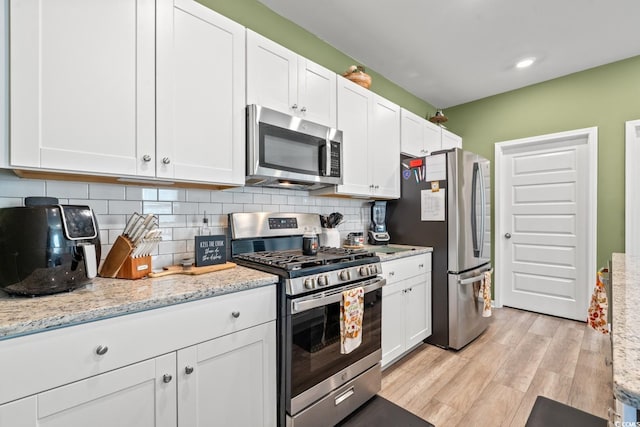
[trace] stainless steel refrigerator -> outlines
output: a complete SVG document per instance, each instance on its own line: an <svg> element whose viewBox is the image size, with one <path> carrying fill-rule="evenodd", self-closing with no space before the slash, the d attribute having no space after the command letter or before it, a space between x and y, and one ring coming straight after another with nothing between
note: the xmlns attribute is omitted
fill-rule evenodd
<svg viewBox="0 0 640 427"><path fill-rule="evenodd" d="M420 158L401 156L401 198L387 204L387 229L393 243L433 247L432 294L433 334L425 341L445 348L460 349L480 335L488 326L488 318L482 317L483 301L479 296L480 287L484 282L485 272L491 270L490 256L491 246L490 217L490 161L478 155L458 148L442 151Z"/></svg>

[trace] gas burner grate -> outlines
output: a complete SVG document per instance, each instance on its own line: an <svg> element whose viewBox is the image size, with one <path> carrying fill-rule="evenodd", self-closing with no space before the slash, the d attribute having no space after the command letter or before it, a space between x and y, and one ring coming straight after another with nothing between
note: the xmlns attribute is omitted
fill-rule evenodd
<svg viewBox="0 0 640 427"><path fill-rule="evenodd" d="M345 263L364 258L375 257L375 254L364 249L356 249L336 248L320 247L318 251L317 255L303 255L301 250L273 251L265 251L241 254L236 256L239 259L259 264L281 268L288 271L292 271L315 266L339 263Z"/></svg>

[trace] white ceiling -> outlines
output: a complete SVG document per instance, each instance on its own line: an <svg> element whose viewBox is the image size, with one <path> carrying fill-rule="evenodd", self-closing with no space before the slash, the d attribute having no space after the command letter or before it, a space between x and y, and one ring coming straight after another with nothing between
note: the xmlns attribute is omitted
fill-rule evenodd
<svg viewBox="0 0 640 427"><path fill-rule="evenodd" d="M630 57L640 55L640 0L443 0L258 0L263 4L370 68L436 107L441 108L457 105ZM518 60L535 55L537 62L527 69L517 69L513 66Z"/></svg>

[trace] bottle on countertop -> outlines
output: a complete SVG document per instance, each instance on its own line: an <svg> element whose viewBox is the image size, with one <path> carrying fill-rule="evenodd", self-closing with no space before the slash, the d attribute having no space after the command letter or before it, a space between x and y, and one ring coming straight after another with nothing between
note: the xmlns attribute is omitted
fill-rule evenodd
<svg viewBox="0 0 640 427"><path fill-rule="evenodd" d="M209 221L206 214L206 211L204 211L204 215L202 220L202 224L199 231L199 235L203 236L207 235L211 235L211 229L209 226Z"/></svg>

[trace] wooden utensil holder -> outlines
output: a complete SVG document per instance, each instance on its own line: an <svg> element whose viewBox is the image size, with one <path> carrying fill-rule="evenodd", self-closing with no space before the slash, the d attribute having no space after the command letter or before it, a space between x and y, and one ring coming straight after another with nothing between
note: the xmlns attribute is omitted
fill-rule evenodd
<svg viewBox="0 0 640 427"><path fill-rule="evenodd" d="M101 267L99 273L100 277L115 278L121 267L133 251L133 247L129 239L121 235L119 235L113 245Z"/></svg>
<svg viewBox="0 0 640 427"><path fill-rule="evenodd" d="M123 279L139 279L147 276L151 272L152 264L151 256L145 256L136 258L128 257L119 270L116 277Z"/></svg>

